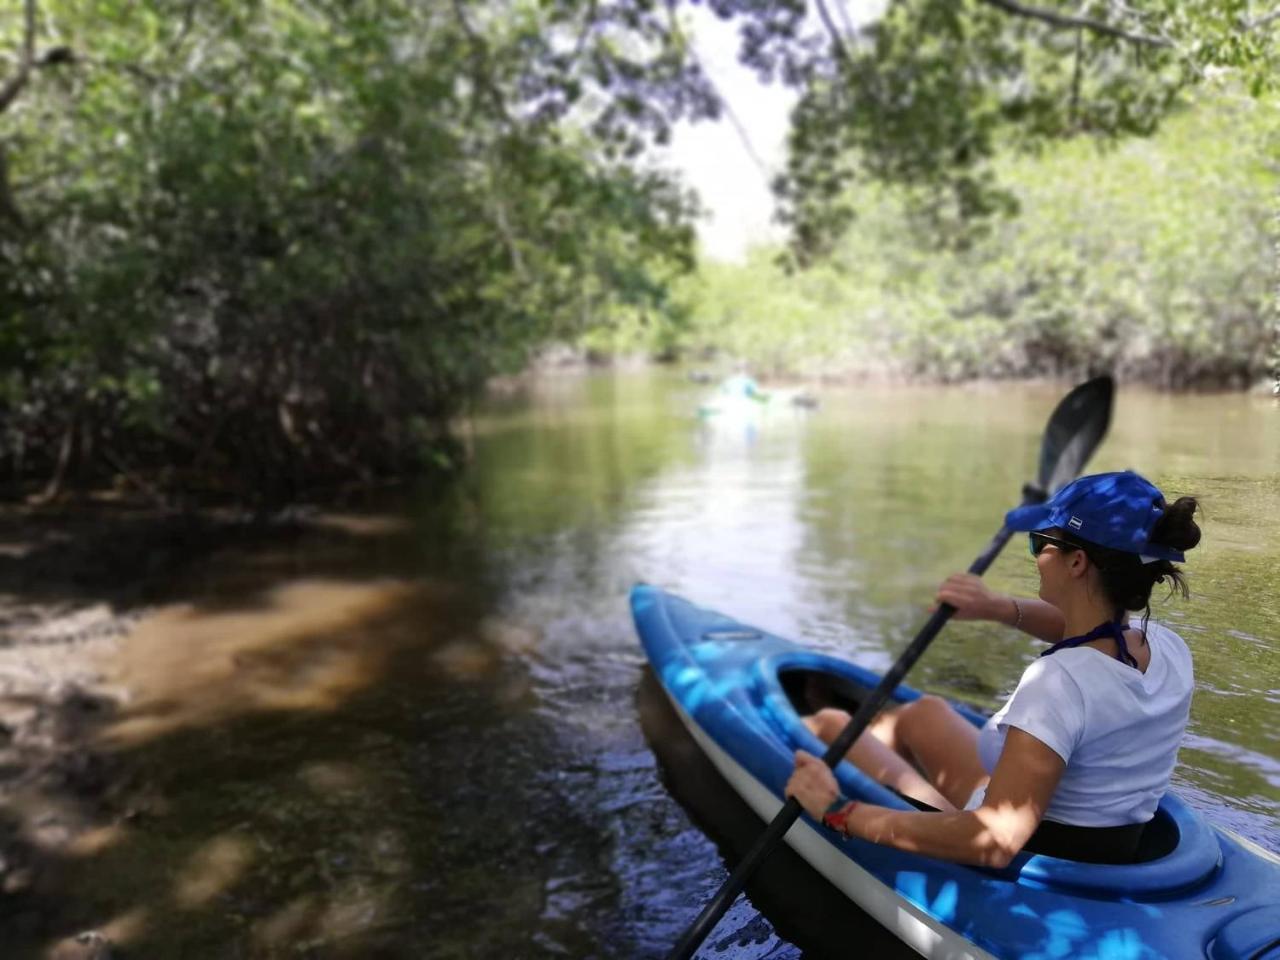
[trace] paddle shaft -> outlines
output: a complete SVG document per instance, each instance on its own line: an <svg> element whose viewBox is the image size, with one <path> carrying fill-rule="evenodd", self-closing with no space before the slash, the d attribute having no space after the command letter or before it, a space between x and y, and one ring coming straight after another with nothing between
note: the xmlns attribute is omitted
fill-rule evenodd
<svg viewBox="0 0 1280 960"><path fill-rule="evenodd" d="M1104 436L1110 421L1115 382L1106 374L1074 387L1058 404L1051 415L1043 436L1037 484L1023 487L1023 505L1040 502L1078 474ZM802 812L796 799L790 797L717 894L689 927L668 956L668 960L688 960L745 886L751 874L772 850ZM864 700L842 733L834 740L823 759L829 767L834 767L850 748L956 609L942 603L872 693ZM1004 525L968 570L971 574L982 575L1013 534Z"/></svg>
<svg viewBox="0 0 1280 960"><path fill-rule="evenodd" d="M800 816L802 808L793 796L785 804L735 869L716 895L703 909L668 955L667 960L689 960L743 889L750 877ZM840 761L894 692L905 676L957 609L943 602L936 610L877 686L863 701L842 732L833 742L822 759L832 769ZM990 565L1014 533L1003 526L967 571L980 576ZM1027 489L1024 502L1035 502L1044 498L1044 493Z"/></svg>

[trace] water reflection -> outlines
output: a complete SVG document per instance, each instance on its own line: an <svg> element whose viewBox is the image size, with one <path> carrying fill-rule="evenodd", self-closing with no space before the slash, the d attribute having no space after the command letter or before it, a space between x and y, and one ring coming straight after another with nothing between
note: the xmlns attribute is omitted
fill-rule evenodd
<svg viewBox="0 0 1280 960"><path fill-rule="evenodd" d="M310 534L270 550L230 551L175 587L174 602L140 625L107 669L131 700L102 730L125 782L102 813L100 829L47 849L44 877L28 900L0 907L8 955L39 957L51 940L93 925L140 957L659 957L724 878L733 802L678 776L663 749L679 752L678 735L643 736L635 701L644 666L624 602L632 582L652 581L819 648L883 668L917 630L937 580L971 561L1034 469L1039 430L1061 391L1054 387L987 390L869 389L829 391L815 414L762 419L751 433L709 433L692 417L701 389L672 376L643 374L559 379L527 387L471 423L474 468L456 483L379 504L377 512L313 516ZM1171 491L1205 495L1206 539L1190 563L1195 600L1156 607L1192 644L1201 685L1177 783L1213 820L1276 850L1280 592L1275 584L1280 525L1280 417L1246 397L1163 398L1122 393L1113 432L1093 468L1139 467ZM960 622L949 627L912 674L913 684L992 707L1037 650L1013 632ZM733 960L824 955L814 932L849 919L822 891L780 868L784 898L762 922L748 904L735 908L708 955ZM1034 564L1016 543L988 574L998 589L1034 592ZM699 827L715 821L717 846Z"/></svg>

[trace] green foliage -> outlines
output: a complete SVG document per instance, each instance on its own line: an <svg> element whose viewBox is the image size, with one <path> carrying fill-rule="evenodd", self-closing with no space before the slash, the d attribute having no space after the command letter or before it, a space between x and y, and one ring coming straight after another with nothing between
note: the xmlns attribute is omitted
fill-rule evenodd
<svg viewBox="0 0 1280 960"><path fill-rule="evenodd" d="M1098 165L1083 142L1034 166L1012 158L1085 133L1106 139L1155 131L1185 88L1226 71L1257 96L1273 85L1278 17L1252 14L1245 0L1090 0L1057 15L1091 20L1070 29L981 0L892 0L878 21L836 39L812 29L803 0L709 0L715 13L740 25L744 63L801 89L783 192L802 259L831 249L856 208L861 228L830 265L788 281L760 257L748 277L714 269L692 284L691 201L671 179L640 162L678 119L716 117L720 103L692 53L677 7L638 0L20 0L0 12L0 467L17 489L124 474L145 487L279 503L307 487L394 473L448 459L448 424L492 374L517 369L547 340L584 342L589 349L667 351L713 341L782 369L819 354L846 368L889 357L947 372L1046 370L1082 363L1078 333L1173 383L1255 369L1257 186L1205 157L1184 157L1211 186L1212 210L1164 198L1182 182ZM1083 185L1085 176L1114 178L1087 210L1037 183L1039 175ZM1031 213L1025 225L987 216L1021 206ZM1123 237L1098 232L1107 217L1131 226ZM1207 134L1234 144L1235 130Z"/></svg>
<svg viewBox="0 0 1280 960"><path fill-rule="evenodd" d="M886 358L873 350L872 328L883 300L872 286L854 282L833 264L820 265L801 273L787 274L777 263L776 252L763 248L752 251L745 265L708 263L701 267L696 278L686 281L686 296L692 304L692 322L679 341L684 350L697 354L719 351L750 360L757 372L775 375L798 372L851 372L881 366Z"/></svg>
<svg viewBox="0 0 1280 960"><path fill-rule="evenodd" d="M625 105L643 92L686 104L701 89L673 70L671 48L656 49L657 68L636 54L608 56L609 30L593 28L577 59L556 60L578 3L428 5L412 2L114 3L52 0L39 6L39 47L55 40L75 53L72 61L39 67L7 114L5 193L14 209L0 243L0 338L7 465L14 480L72 470L88 479L126 467L151 474L154 485L278 503L313 485L396 472L429 462L452 417L493 373L518 369L546 338L571 336L612 312L662 309L667 279L692 263L687 199L669 179L611 160L663 127L659 117L626 115ZM22 49L23 19L0 22L6 49ZM569 116L574 91L588 91L594 104ZM605 74L597 83L580 79L588 67Z"/></svg>
<svg viewBox="0 0 1280 960"><path fill-rule="evenodd" d="M1059 139L1085 135L1102 140L1152 133L1174 108L1182 91L1227 73L1256 97L1273 89L1280 58L1280 17L1253 16L1244 0L1139 0L1121 5L1111 3L1002 5L988 0L890 0L882 16L857 30L840 30L819 4L828 31L806 39L800 30L767 35L766 47L786 62L802 93L792 121L788 169L778 184L793 231L792 250L802 263L826 254L857 216L846 189L852 182L872 180L910 188L918 213L932 217L944 242L964 244L989 227L990 215L1016 211L1016 192L999 178L995 159L1008 149L1034 152ZM749 62L759 41L745 40L742 54ZM753 4L741 3L740 16L751 24Z"/></svg>
<svg viewBox="0 0 1280 960"><path fill-rule="evenodd" d="M714 265L701 271L701 296L686 343L691 349L723 348L765 367L796 372L855 372L884 363L911 375L952 379L986 376L1069 375L1100 367L1172 388L1246 384L1265 375L1272 333L1275 257L1270 235L1279 178L1271 160L1280 123L1274 102L1224 93L1207 94L1167 124L1157 137L1102 150L1088 141L1069 141L1030 159L1008 152L997 160L997 172L1022 210L965 248L939 252L922 232L932 227L906 189L867 185L852 192L859 224L821 267L788 276L761 249L743 266Z"/></svg>

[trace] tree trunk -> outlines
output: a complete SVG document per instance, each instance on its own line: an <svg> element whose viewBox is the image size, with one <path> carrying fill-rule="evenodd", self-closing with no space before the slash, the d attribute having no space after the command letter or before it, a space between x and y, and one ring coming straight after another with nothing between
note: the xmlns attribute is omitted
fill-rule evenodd
<svg viewBox="0 0 1280 960"><path fill-rule="evenodd" d="M64 432L56 467L45 488L35 499L37 503L45 503L53 500L61 493L72 457L74 450L77 431L77 420L73 418Z"/></svg>

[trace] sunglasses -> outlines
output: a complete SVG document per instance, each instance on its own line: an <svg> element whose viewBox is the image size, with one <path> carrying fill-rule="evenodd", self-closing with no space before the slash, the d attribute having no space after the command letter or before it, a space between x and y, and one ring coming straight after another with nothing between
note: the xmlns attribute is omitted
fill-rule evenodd
<svg viewBox="0 0 1280 960"><path fill-rule="evenodd" d="M1029 536L1029 543L1030 551L1033 556L1038 556L1046 546L1053 545L1066 550L1077 550L1082 549L1079 545L1045 534L1033 531Z"/></svg>

